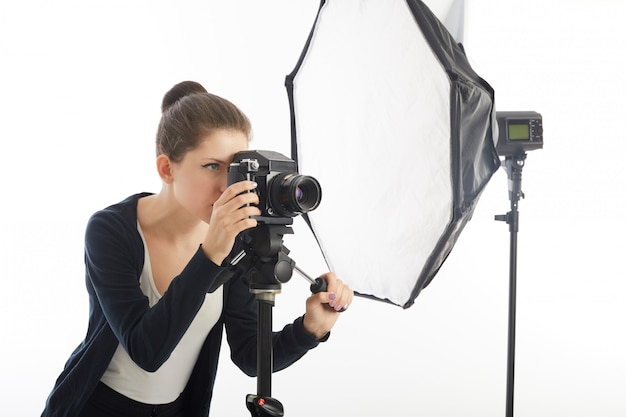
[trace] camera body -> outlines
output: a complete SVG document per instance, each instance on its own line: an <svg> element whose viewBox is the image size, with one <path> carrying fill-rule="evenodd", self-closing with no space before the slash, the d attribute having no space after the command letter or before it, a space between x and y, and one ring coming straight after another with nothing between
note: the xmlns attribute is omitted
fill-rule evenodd
<svg viewBox="0 0 626 417"><path fill-rule="evenodd" d="M541 114L533 111L498 111L496 115L499 133L498 141L496 146L496 150L500 156L513 156L521 154L534 149L541 149L543 146L543 127Z"/></svg>
<svg viewBox="0 0 626 417"><path fill-rule="evenodd" d="M314 177L298 174L297 165L295 161L275 151L261 150L250 150L236 153L228 169L228 185L245 180L255 181L258 185L255 191L259 197L259 202L258 206L261 211L261 216L255 217L258 222L268 224L292 224L294 217L312 210L318 207L321 201L321 186Z"/></svg>

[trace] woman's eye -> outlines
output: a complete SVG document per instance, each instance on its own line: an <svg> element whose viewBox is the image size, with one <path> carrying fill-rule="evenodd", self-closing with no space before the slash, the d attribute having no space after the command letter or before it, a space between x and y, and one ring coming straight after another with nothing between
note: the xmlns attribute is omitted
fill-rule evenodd
<svg viewBox="0 0 626 417"><path fill-rule="evenodd" d="M219 170L219 164L215 163L209 163L204 165L203 164L203 168L206 168L210 170L215 171Z"/></svg>

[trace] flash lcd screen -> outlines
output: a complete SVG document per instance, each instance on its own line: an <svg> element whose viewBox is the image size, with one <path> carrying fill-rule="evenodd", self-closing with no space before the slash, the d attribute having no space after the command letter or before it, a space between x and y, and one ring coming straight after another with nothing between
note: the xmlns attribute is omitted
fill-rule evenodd
<svg viewBox="0 0 626 417"><path fill-rule="evenodd" d="M526 122L525 124L508 124L508 132L509 140L530 140L530 130L529 126Z"/></svg>

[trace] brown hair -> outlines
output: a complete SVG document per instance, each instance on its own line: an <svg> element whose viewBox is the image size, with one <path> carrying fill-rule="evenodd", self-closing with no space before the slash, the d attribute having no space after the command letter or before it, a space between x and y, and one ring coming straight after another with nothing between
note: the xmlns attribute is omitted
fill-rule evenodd
<svg viewBox="0 0 626 417"><path fill-rule="evenodd" d="M195 93L205 93L209 92L199 83L194 81L183 81L173 86L164 96L162 101L161 110L162 114L170 106L183 97Z"/></svg>
<svg viewBox="0 0 626 417"><path fill-rule="evenodd" d="M187 152L197 147L200 139L216 130L223 129L240 131L250 138L251 132L251 124L246 115L231 102L216 95L208 93L201 84L191 81L186 81L175 85L165 94L162 104L162 115L156 137L156 148L157 156L162 154L166 155L174 162L180 162Z"/></svg>

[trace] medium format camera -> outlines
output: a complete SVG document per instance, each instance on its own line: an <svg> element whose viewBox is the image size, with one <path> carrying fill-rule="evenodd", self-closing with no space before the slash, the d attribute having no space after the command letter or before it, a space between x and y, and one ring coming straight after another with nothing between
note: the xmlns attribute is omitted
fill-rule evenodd
<svg viewBox="0 0 626 417"><path fill-rule="evenodd" d="M228 169L228 185L245 180L255 181L258 185L255 191L259 197L259 202L258 206L261 211L261 216L256 218L259 222L269 224L292 224L292 218L317 208L321 201L321 186L315 178L297 173L296 162L277 152L264 150L250 150L236 153Z"/></svg>

